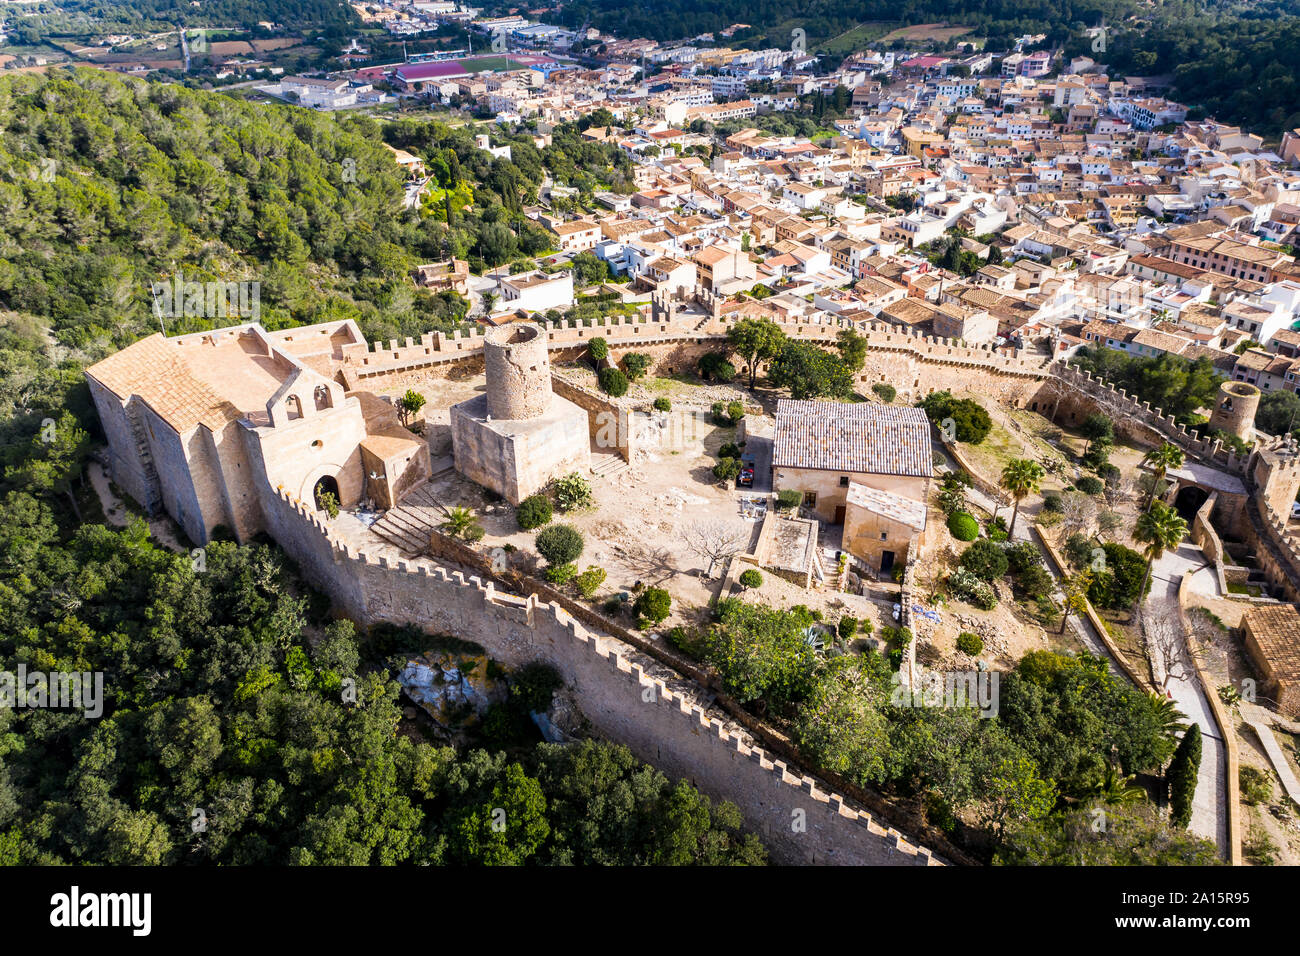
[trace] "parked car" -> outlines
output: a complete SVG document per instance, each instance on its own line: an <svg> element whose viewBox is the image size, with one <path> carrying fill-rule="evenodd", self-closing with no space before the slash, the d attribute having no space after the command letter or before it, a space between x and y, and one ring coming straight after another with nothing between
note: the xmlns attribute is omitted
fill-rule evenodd
<svg viewBox="0 0 1300 956"><path fill-rule="evenodd" d="M738 486L743 487L752 487L754 483L755 467L755 458L751 455L743 455L741 461L741 467L737 479Z"/></svg>

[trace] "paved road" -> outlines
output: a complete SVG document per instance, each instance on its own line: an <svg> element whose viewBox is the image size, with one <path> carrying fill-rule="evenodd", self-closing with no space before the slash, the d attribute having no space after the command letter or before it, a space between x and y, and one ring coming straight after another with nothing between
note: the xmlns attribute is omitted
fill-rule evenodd
<svg viewBox="0 0 1300 956"><path fill-rule="evenodd" d="M1215 841L1222 851L1227 847L1226 782L1226 755L1219 728L1189 659L1180 672L1169 679L1168 689L1178 709L1201 729L1203 746L1198 783L1194 797L1192 817L1189 829L1195 834ZM1177 551L1168 552L1155 563L1152 574L1153 582L1145 606L1145 612L1164 620L1173 622L1182 640L1185 655L1187 635L1182 632L1177 604L1177 593L1184 573L1199 569L1206 562L1201 550L1185 543ZM1153 661L1157 673L1163 673L1164 661Z"/></svg>

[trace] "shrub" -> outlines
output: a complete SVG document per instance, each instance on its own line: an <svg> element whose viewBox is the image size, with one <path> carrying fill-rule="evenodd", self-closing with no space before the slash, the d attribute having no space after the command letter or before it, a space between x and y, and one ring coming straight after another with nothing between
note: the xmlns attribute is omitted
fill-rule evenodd
<svg viewBox="0 0 1300 956"><path fill-rule="evenodd" d="M913 639L913 635L910 629L906 627L885 626L882 630L882 638L889 644L894 646L897 650L901 651L906 649Z"/></svg>
<svg viewBox="0 0 1300 956"><path fill-rule="evenodd" d="M484 537L486 532L484 526L476 522L464 529L461 536L466 542L473 543L480 541Z"/></svg>
<svg viewBox="0 0 1300 956"><path fill-rule="evenodd" d="M991 581L1001 577L1008 572L1008 559L1003 549L985 538L974 542L962 555L959 562L960 566L982 580Z"/></svg>
<svg viewBox="0 0 1300 956"><path fill-rule="evenodd" d="M1063 508L1062 500L1059 494L1055 493L1048 493L1044 497L1042 510L1048 512L1054 512L1058 513L1062 512Z"/></svg>
<svg viewBox="0 0 1300 956"><path fill-rule="evenodd" d="M784 489L777 493L777 505L779 510L789 510L798 507L802 501L803 496L800 491L793 489Z"/></svg>
<svg viewBox="0 0 1300 956"><path fill-rule="evenodd" d="M725 442L720 447L718 453L718 458L740 458L742 453L739 445L733 442Z"/></svg>
<svg viewBox="0 0 1300 956"><path fill-rule="evenodd" d="M613 397L620 397L626 394L628 389L628 379L622 371L613 367L601 368L598 377L600 386L606 393Z"/></svg>
<svg viewBox="0 0 1300 956"><path fill-rule="evenodd" d="M1041 557L1036 547L1031 542L1020 542L1005 548L1004 553L1008 560L1008 569L1011 574L1016 575L1023 573L1030 567L1041 566Z"/></svg>
<svg viewBox="0 0 1300 956"><path fill-rule="evenodd" d="M712 418L715 424L720 427L733 427L736 423L727 415L727 408L725 403L719 401L713 403L711 407L711 412Z"/></svg>
<svg viewBox="0 0 1300 956"><path fill-rule="evenodd" d="M623 367L629 380L635 381L642 377L650 367L652 363L652 358L644 353L632 352L623 357Z"/></svg>
<svg viewBox="0 0 1300 956"><path fill-rule="evenodd" d="M739 460L734 458L727 457L721 459L714 466L712 470L715 477L720 481L724 482L733 480L739 475L741 464Z"/></svg>
<svg viewBox="0 0 1300 956"><path fill-rule="evenodd" d="M860 628L862 632L869 635L874 631L874 625L869 619L862 619L860 622Z"/></svg>
<svg viewBox="0 0 1300 956"><path fill-rule="evenodd" d="M552 565L545 569L544 575L548 582L557 585L563 585L574 579L574 577L578 574L576 565L572 563L564 563L566 564Z"/></svg>
<svg viewBox="0 0 1300 956"><path fill-rule="evenodd" d="M1088 598L1096 607L1114 609L1127 609L1138 601L1146 569L1146 562L1140 553L1116 543L1107 543L1102 546L1104 555L1104 570L1096 572L1088 591ZM1150 589L1149 579L1146 590Z"/></svg>
<svg viewBox="0 0 1300 956"><path fill-rule="evenodd" d="M738 423L745 417L745 409L743 403L737 400L734 400L726 404L726 412L733 424Z"/></svg>
<svg viewBox="0 0 1300 956"><path fill-rule="evenodd" d="M702 377L721 383L731 382L736 376L736 370L734 366L726 357L725 353L715 352L706 353L700 360L698 367Z"/></svg>
<svg viewBox="0 0 1300 956"><path fill-rule="evenodd" d="M1087 567L1091 563L1094 546L1092 541L1086 536L1080 533L1075 533L1068 538L1064 548L1065 556L1071 565L1077 568Z"/></svg>
<svg viewBox="0 0 1300 956"><path fill-rule="evenodd" d="M856 617L845 615L840 618L837 624L837 632L840 639L845 640L851 640L858 630L859 623Z"/></svg>
<svg viewBox="0 0 1300 956"><path fill-rule="evenodd" d="M1109 464L1109 455L1112 449L1111 443L1099 440L1094 441L1082 459L1083 464L1099 472Z"/></svg>
<svg viewBox="0 0 1300 956"><path fill-rule="evenodd" d="M965 487L958 483L944 485L938 493L937 498L937 503L946 516L951 516L956 513L965 511L967 506L967 497Z"/></svg>
<svg viewBox="0 0 1300 956"><path fill-rule="evenodd" d="M668 592L661 588L649 587L638 598L635 605L635 609L638 615L653 623L659 623L668 617L671 609L671 598Z"/></svg>
<svg viewBox="0 0 1300 956"><path fill-rule="evenodd" d="M549 710L554 692L563 686L563 679L552 667L539 661L526 665L518 671L510 682L510 691L519 701L527 712L543 713Z"/></svg>
<svg viewBox="0 0 1300 956"><path fill-rule="evenodd" d="M521 530L532 530L547 524L553 517L552 503L545 494L539 493L524 499L517 508L516 515L517 521Z"/></svg>
<svg viewBox="0 0 1300 956"><path fill-rule="evenodd" d="M590 340L588 344L589 353L594 361L598 363L604 361L608 354L608 345L606 340L601 337L597 337Z"/></svg>
<svg viewBox="0 0 1300 956"><path fill-rule="evenodd" d="M991 585L964 568L959 568L948 577L948 586L956 597L982 610L992 610L997 604L997 597Z"/></svg>
<svg viewBox="0 0 1300 956"><path fill-rule="evenodd" d="M556 504L562 512L568 512L587 507L591 505L593 501L591 485L579 472L572 472L552 482Z"/></svg>
<svg viewBox="0 0 1300 956"><path fill-rule="evenodd" d="M558 524L546 527L536 535L535 544L539 553L550 565L563 565L574 561L583 553L584 541L580 532L571 525Z"/></svg>
<svg viewBox="0 0 1300 956"><path fill-rule="evenodd" d="M1076 482L1077 489L1087 495L1096 495L1101 493L1104 489L1104 485L1100 479L1089 475L1081 478Z"/></svg>
<svg viewBox="0 0 1300 956"><path fill-rule="evenodd" d="M669 399L661 396L654 400L653 406L656 411L667 412L671 410L671 403Z"/></svg>
<svg viewBox="0 0 1300 956"><path fill-rule="evenodd" d="M872 386L873 393L885 403L892 403L896 396L896 389L891 385L887 383L877 383Z"/></svg>
<svg viewBox="0 0 1300 956"><path fill-rule="evenodd" d="M950 516L947 523L948 528L953 537L961 541L974 541L979 535L979 526L975 518L967 512L959 511Z"/></svg>
<svg viewBox="0 0 1300 956"><path fill-rule="evenodd" d="M700 656L701 650L701 641L698 635L688 631L682 627L678 626L671 629L667 636L668 643L678 650L694 657Z"/></svg>
<svg viewBox="0 0 1300 956"><path fill-rule="evenodd" d="M577 575L573 582L580 596L586 599L590 599L605 581L607 577L607 573L604 569L590 564L585 571Z"/></svg>
<svg viewBox="0 0 1300 956"><path fill-rule="evenodd" d="M744 571L739 576L739 582L745 589L755 588L761 586L762 582L762 575L758 570L750 568Z"/></svg>
<svg viewBox="0 0 1300 956"><path fill-rule="evenodd" d="M948 390L931 394L919 403L932 422L942 431L946 420L951 419L956 440L963 443L977 444L983 441L992 427L992 420L988 412L977 402L971 399L955 399Z"/></svg>
<svg viewBox="0 0 1300 956"><path fill-rule="evenodd" d="M1037 563L1028 567L1015 576L1015 587L1022 597L1032 600L1038 600L1049 596L1054 586L1054 582L1051 576L1041 563Z"/></svg>
<svg viewBox="0 0 1300 956"><path fill-rule="evenodd" d="M1268 774L1255 767L1243 764L1239 769L1239 784L1242 798L1248 805L1255 806L1271 802L1273 795L1273 786Z"/></svg>
<svg viewBox="0 0 1300 956"><path fill-rule="evenodd" d="M321 509L327 513L328 517L332 519L337 518L340 512L340 505L338 497L332 492L328 491L323 491L318 496L318 501Z"/></svg>
<svg viewBox="0 0 1300 956"><path fill-rule="evenodd" d="M984 646L984 642L980 636L971 632L961 632L956 641L956 646L958 650L973 657L982 653Z"/></svg>

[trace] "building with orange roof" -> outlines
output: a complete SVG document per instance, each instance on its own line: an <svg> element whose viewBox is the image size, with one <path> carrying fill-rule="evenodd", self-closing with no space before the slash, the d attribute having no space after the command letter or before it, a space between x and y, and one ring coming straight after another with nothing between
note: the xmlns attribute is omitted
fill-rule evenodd
<svg viewBox="0 0 1300 956"><path fill-rule="evenodd" d="M319 507L323 493L332 493L343 508L368 500L390 508L404 491L430 474L428 445L399 424L393 406L368 393L348 392L327 374L331 362L345 348L367 347L354 321L345 321L269 332L254 323L168 338L156 333L87 368L85 375L108 441L108 468L113 481L152 514L164 511L173 517L192 541L204 543L222 526L242 542L268 529L268 516L280 492Z"/></svg>

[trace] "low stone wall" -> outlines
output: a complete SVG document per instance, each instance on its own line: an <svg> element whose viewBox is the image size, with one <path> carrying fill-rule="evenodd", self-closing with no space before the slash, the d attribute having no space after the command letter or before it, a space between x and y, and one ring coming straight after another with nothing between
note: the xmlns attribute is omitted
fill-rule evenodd
<svg viewBox="0 0 1300 956"><path fill-rule="evenodd" d="M571 382L557 374L552 374L552 388L555 394L587 411L590 438L607 451L615 451L627 461L631 462L635 447L630 410L602 395ZM611 448L610 439L615 443Z"/></svg>
<svg viewBox="0 0 1300 956"><path fill-rule="evenodd" d="M602 736L626 744L636 755L674 777L685 778L716 799L731 800L768 846L775 861L786 863L862 865L927 865L939 862L932 854L808 776L793 770L791 761L776 759L694 703L696 687L625 641L584 626L562 603L504 593L491 582L423 560L392 561L358 552L333 537L327 524L300 502L281 492L270 506L272 534L298 563L307 579L335 600L336 606L363 624L386 622L415 624L433 632L451 634L482 644L491 656L514 668L539 659L556 668L582 703L583 713ZM601 620L585 608L582 615Z"/></svg>

